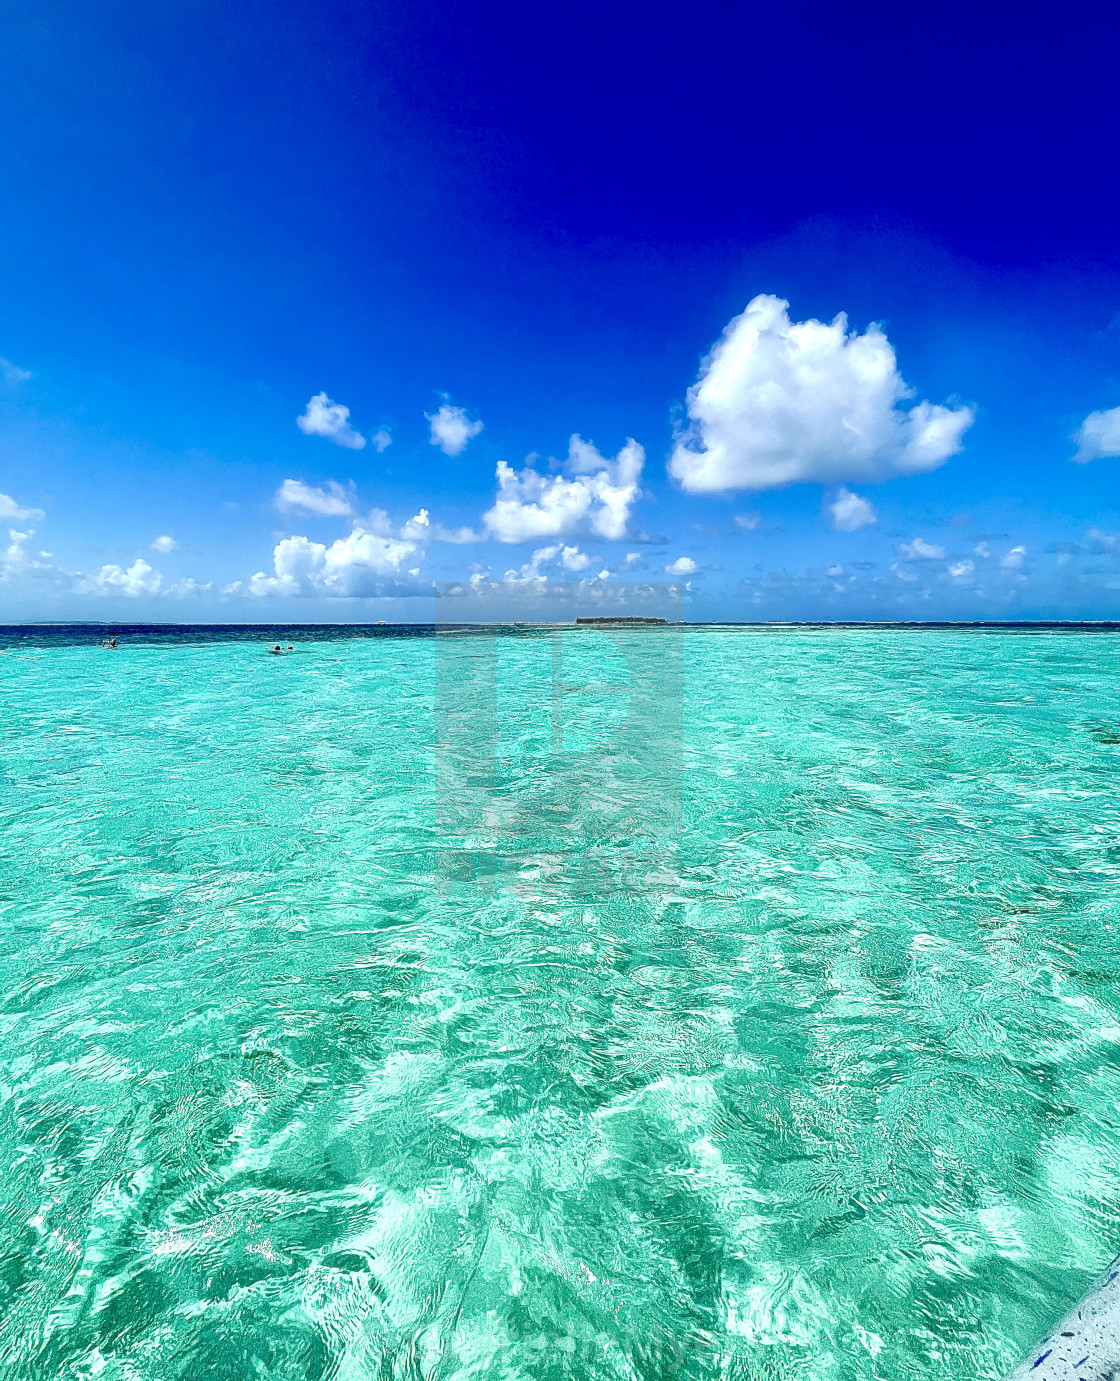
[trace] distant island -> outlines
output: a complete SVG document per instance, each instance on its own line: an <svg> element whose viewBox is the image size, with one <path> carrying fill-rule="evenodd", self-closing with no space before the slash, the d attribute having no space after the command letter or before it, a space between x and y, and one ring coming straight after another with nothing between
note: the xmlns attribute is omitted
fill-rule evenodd
<svg viewBox="0 0 1120 1381"><path fill-rule="evenodd" d="M627 616L598 616L596 617L576 617L575 624L614 624L637 625L666 625L669 621L663 618Z"/></svg>

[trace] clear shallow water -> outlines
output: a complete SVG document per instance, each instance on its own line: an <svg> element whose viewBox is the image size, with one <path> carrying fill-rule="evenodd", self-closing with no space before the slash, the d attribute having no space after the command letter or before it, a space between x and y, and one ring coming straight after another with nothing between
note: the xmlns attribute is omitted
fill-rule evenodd
<svg viewBox="0 0 1120 1381"><path fill-rule="evenodd" d="M709 630L352 639L308 643L281 661L250 641L95 646L6 643L0 660L0 1367L22 1378L636 1378L996 1378L1120 1248L1120 811L1117 806L1120 639L1110 634Z"/></svg>

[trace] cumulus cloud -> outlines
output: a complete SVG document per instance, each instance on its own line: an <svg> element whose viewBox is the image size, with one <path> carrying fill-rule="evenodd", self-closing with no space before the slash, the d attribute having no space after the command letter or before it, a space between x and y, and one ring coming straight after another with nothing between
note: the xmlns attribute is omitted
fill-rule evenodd
<svg viewBox="0 0 1120 1381"><path fill-rule="evenodd" d="M664 567L665 572L670 575L678 577L696 575L699 570L699 565L691 558L683 555Z"/></svg>
<svg viewBox="0 0 1120 1381"><path fill-rule="evenodd" d="M164 597L177 598L184 598L197 597L212 591L214 587L213 582L207 582L201 583L193 577L186 577L174 583L163 591Z"/></svg>
<svg viewBox="0 0 1120 1381"><path fill-rule="evenodd" d="M546 476L529 466L517 473L503 460L497 465L498 494L483 519L490 536L508 543L566 536L582 528L608 540L620 540L626 535L631 507L641 493L638 485L645 459L643 448L630 438L612 461L602 456L593 445L575 434L570 439L568 456L561 474Z"/></svg>
<svg viewBox="0 0 1120 1381"><path fill-rule="evenodd" d="M298 533L281 539L273 549L272 571L257 571L248 581L235 581L223 587L223 595L365 597L430 593L430 587L417 584L424 547L433 542L462 543L481 540L470 528L449 530L434 522L425 507L397 527L385 511L375 508L363 517L352 517L351 495L334 482L318 490L288 479L277 493L277 506L302 509L327 516L351 515L353 526L349 534L328 544Z"/></svg>
<svg viewBox="0 0 1120 1381"><path fill-rule="evenodd" d="M900 560L908 561L943 560L946 555L945 549L939 545L928 543L919 537L915 537L910 543L903 543L898 547L897 554Z"/></svg>
<svg viewBox="0 0 1120 1381"><path fill-rule="evenodd" d="M587 569L595 558L581 551L578 546L564 546L561 551L560 556L561 565L567 570L574 572L581 572Z"/></svg>
<svg viewBox="0 0 1120 1381"><path fill-rule="evenodd" d="M843 312L829 324L814 320L791 322L786 300L766 294L757 296L729 325L702 364L699 380L687 391L688 428L680 437L669 461L670 472L687 491L702 492L736 489L765 489L796 482L875 481L934 469L962 448L962 435L974 418L971 407L951 408L923 401L905 409L899 405L914 395L898 372L894 350L882 330L872 323L864 334L849 332Z"/></svg>
<svg viewBox="0 0 1120 1381"><path fill-rule="evenodd" d="M302 535L295 535L281 540L273 551L273 573L257 572L248 583L248 592L255 596L294 596L314 594L350 597L396 592L396 583L408 561L418 551L416 542L398 537L389 531L385 515L375 511L368 524L355 526L349 535L327 546Z"/></svg>
<svg viewBox="0 0 1120 1381"><path fill-rule="evenodd" d="M51 553L46 551L33 552L28 545L35 532L9 529L9 544L0 554L0 582L8 584L28 584L41 588L52 587L60 589L69 588L73 579L71 574L54 565Z"/></svg>
<svg viewBox="0 0 1120 1381"><path fill-rule="evenodd" d="M1096 459L1120 456L1120 406L1113 409L1091 412L1078 429L1073 438L1078 445L1078 450L1073 459L1079 463L1086 463Z"/></svg>
<svg viewBox="0 0 1120 1381"><path fill-rule="evenodd" d="M965 559L949 564L947 570L950 577L955 580L963 580L968 578L974 573L975 567L973 562L967 559Z"/></svg>
<svg viewBox="0 0 1120 1381"><path fill-rule="evenodd" d="M0 521L7 520L23 521L30 520L35 521L44 518L44 511L40 509L24 507L20 505L8 495L0 493Z"/></svg>
<svg viewBox="0 0 1120 1381"><path fill-rule="evenodd" d="M298 509L321 516L345 516L352 513L351 496L336 481L329 481L325 486L317 488L293 479L284 479L274 497L274 506L281 511Z"/></svg>
<svg viewBox="0 0 1120 1381"><path fill-rule="evenodd" d="M30 548L34 532L11 529L9 533L9 546L0 549L0 583L25 595L55 596L64 595L143 597L148 596L174 597L196 596L210 592L213 586L188 577L164 588L161 574L140 556L128 566L113 563L102 565L96 573L75 572L56 565L50 552Z"/></svg>
<svg viewBox="0 0 1120 1381"><path fill-rule="evenodd" d="M1012 570L1019 570L1023 568L1026 562L1027 556L1025 547L1020 545L1012 548L1000 559L1001 568Z"/></svg>
<svg viewBox="0 0 1120 1381"><path fill-rule="evenodd" d="M402 539L424 542L432 539L432 526L428 509L421 508L418 513L408 520L401 528L399 534Z"/></svg>
<svg viewBox="0 0 1120 1381"><path fill-rule="evenodd" d="M297 595L303 592L304 581L323 565L327 545L315 542L303 535L296 535L279 541L273 550L273 574L269 575L262 571L254 574L249 581L249 590L254 596L279 595Z"/></svg>
<svg viewBox="0 0 1120 1381"><path fill-rule="evenodd" d="M760 514L751 512L735 515L734 520L738 526L748 531L752 531L756 529L760 521Z"/></svg>
<svg viewBox="0 0 1120 1381"><path fill-rule="evenodd" d="M835 499L828 507L834 529L843 532L853 532L877 523L877 515L873 506L869 501L845 488L841 488Z"/></svg>
<svg viewBox="0 0 1120 1381"><path fill-rule="evenodd" d="M137 558L130 567L124 568L118 564L103 565L97 574L84 578L82 585L85 592L100 594L119 594L129 597L158 594L162 581L161 574L141 558Z"/></svg>
<svg viewBox="0 0 1120 1381"><path fill-rule="evenodd" d="M150 545L150 550L160 553L169 553L175 550L179 547L179 543L170 535L164 534L155 538Z"/></svg>
<svg viewBox="0 0 1120 1381"><path fill-rule="evenodd" d="M31 372L21 368L8 359L0 357L0 376L6 384L12 385L25 382L32 377Z"/></svg>
<svg viewBox="0 0 1120 1381"><path fill-rule="evenodd" d="M373 446L379 453L383 453L392 443L392 435L385 429L380 429L372 434L370 439Z"/></svg>
<svg viewBox="0 0 1120 1381"><path fill-rule="evenodd" d="M421 508L416 515L408 520L400 529L399 537L421 543L437 541L453 544L463 544L482 540L481 535L466 527L450 530L437 523L432 523L427 509Z"/></svg>
<svg viewBox="0 0 1120 1381"><path fill-rule="evenodd" d="M456 456L462 453L470 441L483 430L483 422L470 419L463 408L445 402L434 414L425 414L430 426L430 444L437 446L449 456Z"/></svg>
<svg viewBox="0 0 1120 1381"><path fill-rule="evenodd" d="M576 573L583 572L591 565L595 558L581 551L577 545L553 544L533 551L530 560L517 569L506 571L505 582L510 583L524 581L547 581L547 576L542 573L542 567L558 563L563 569ZM603 571L598 578L607 578L609 572Z"/></svg>
<svg viewBox="0 0 1120 1381"><path fill-rule="evenodd" d="M363 449L367 439L349 423L349 409L343 405L333 402L324 391L313 396L309 401L303 414L297 418L297 426L307 435L319 436L348 449Z"/></svg>
<svg viewBox="0 0 1120 1381"><path fill-rule="evenodd" d="M1100 555L1120 553L1120 534L1111 534L1096 528L1090 528L1087 534L1087 539L1093 552Z"/></svg>

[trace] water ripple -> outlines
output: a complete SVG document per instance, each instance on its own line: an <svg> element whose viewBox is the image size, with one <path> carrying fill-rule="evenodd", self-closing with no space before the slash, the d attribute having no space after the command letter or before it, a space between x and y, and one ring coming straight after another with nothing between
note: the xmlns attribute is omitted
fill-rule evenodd
<svg viewBox="0 0 1120 1381"><path fill-rule="evenodd" d="M285 660L244 639L139 641L110 656L72 636L0 664L0 1153L0 1360L14 1377L131 1380L358 1378L805 1378L812 1381L998 1376L1115 1252L1120 1238L1120 812L1116 800L1120 642L1102 634L707 630L614 636L599 631L306 640Z"/></svg>

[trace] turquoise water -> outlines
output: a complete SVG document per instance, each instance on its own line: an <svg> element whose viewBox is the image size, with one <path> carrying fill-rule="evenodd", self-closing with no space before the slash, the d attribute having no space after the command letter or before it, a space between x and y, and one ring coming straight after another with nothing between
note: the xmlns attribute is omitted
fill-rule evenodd
<svg viewBox="0 0 1120 1381"><path fill-rule="evenodd" d="M268 658L257 641L7 645L0 653L0 1366L19 1379L564 1378L997 1378L1120 1248L1119 638L1110 635L698 629L357 638L301 642L290 658Z"/></svg>

